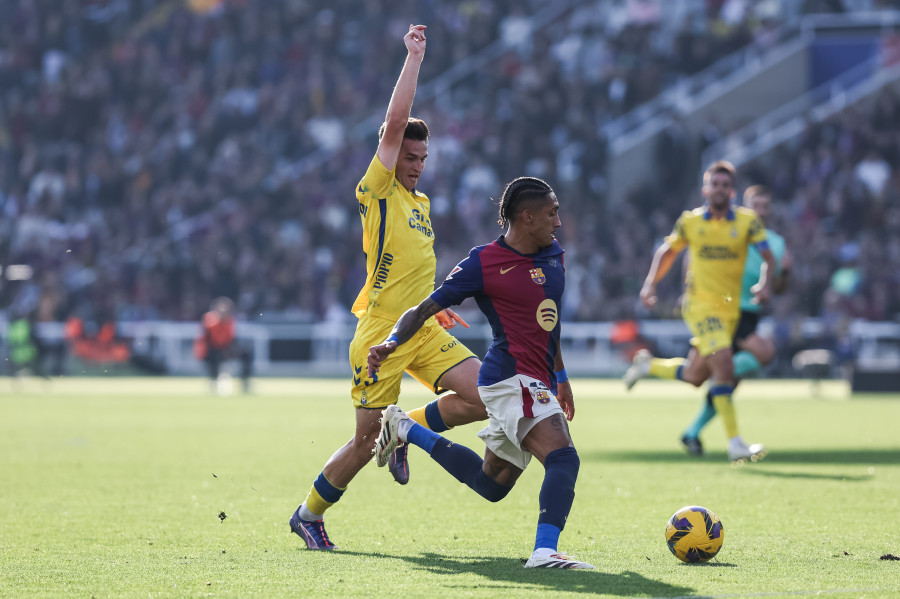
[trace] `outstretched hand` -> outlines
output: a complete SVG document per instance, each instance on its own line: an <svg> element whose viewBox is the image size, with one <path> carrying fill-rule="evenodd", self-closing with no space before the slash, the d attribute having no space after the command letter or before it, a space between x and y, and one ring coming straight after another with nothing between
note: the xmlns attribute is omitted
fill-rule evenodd
<svg viewBox="0 0 900 599"><path fill-rule="evenodd" d="M658 300L656 294L656 290L654 285L647 285L645 284L642 288L640 292L640 298L644 307L651 308L656 305Z"/></svg>
<svg viewBox="0 0 900 599"><path fill-rule="evenodd" d="M370 351L367 360L367 373L369 378L373 378L380 368L380 366L388 356L394 352L398 346L396 341L385 341L378 345L370 347Z"/></svg>
<svg viewBox="0 0 900 599"><path fill-rule="evenodd" d="M770 296L769 286L768 285L764 287L759 284L757 284L751 287L751 292L754 296L751 301L751 303L756 304L760 304L764 303L768 301Z"/></svg>
<svg viewBox="0 0 900 599"><path fill-rule="evenodd" d="M404 37L404 42L407 49L410 54L418 56L424 54L426 47L425 29L428 27L424 25L413 25L411 24L408 32Z"/></svg>
<svg viewBox="0 0 900 599"><path fill-rule="evenodd" d="M440 326L446 330L454 328L457 323L468 329L469 327L468 323L452 310L448 308L445 308L433 316Z"/></svg>

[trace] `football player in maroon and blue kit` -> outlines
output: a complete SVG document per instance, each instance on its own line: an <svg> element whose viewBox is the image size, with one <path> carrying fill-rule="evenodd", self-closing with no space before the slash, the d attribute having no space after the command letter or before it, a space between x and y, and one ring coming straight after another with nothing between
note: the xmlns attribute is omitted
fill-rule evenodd
<svg viewBox="0 0 900 599"><path fill-rule="evenodd" d="M508 183L500 202L500 224L508 230L492 243L474 248L451 272L440 287L418 305L403 313L386 341L370 348L368 363L370 377L399 345L409 340L429 318L441 310L473 296L490 323L494 337L479 371L478 390L489 416L489 425L479 433L486 446L484 459L466 447L450 441L413 421L394 404L384 411L381 433L375 445L376 461L381 464L402 442L419 446L452 475L491 502L499 501L507 495L534 455L545 467L545 475L539 498L540 508L535 545L526 567L577 569L594 568L557 551L558 540L574 500L574 488L580 463L566 423L574 417L573 397L561 357L559 311L565 282L563 251L553 234L560 226L558 199L550 186L538 178L522 177Z"/></svg>

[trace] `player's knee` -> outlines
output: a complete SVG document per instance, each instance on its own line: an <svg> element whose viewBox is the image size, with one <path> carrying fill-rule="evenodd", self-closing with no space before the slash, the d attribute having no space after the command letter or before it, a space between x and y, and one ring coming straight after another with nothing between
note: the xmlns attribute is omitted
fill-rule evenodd
<svg viewBox="0 0 900 599"><path fill-rule="evenodd" d="M364 430L358 427L356 433L350 442L353 451L357 453L367 453L371 454L377 437L380 430L380 425L377 420L374 426Z"/></svg>
<svg viewBox="0 0 900 599"><path fill-rule="evenodd" d="M759 353L758 351L757 359L761 365L767 365L771 363L774 359L775 355L775 349L773 344L769 343L766 343L761 346Z"/></svg>
<svg viewBox="0 0 900 599"><path fill-rule="evenodd" d="M706 381L697 373L692 372L686 368L682 375L682 380L687 383L695 387L699 387Z"/></svg>
<svg viewBox="0 0 900 599"><path fill-rule="evenodd" d="M470 398L465 400L465 408L467 415L471 420L472 422L482 420L486 420L488 416L486 409L480 398L476 394L475 398Z"/></svg>
<svg viewBox="0 0 900 599"><path fill-rule="evenodd" d="M729 363L723 365L714 372L711 378L718 381L722 384L733 385L735 380L735 372L733 364L729 360Z"/></svg>
<svg viewBox="0 0 900 599"><path fill-rule="evenodd" d="M472 488L487 500L495 503L500 501L508 495L515 483L515 477L507 484L503 484L487 475L483 470L479 470Z"/></svg>

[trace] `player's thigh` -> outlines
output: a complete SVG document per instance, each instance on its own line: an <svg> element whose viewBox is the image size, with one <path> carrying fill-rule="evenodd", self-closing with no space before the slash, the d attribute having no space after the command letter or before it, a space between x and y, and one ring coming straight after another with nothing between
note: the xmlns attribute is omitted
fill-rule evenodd
<svg viewBox="0 0 900 599"><path fill-rule="evenodd" d="M773 360L775 352L774 343L769 339L761 336L757 333L754 333L737 343L742 350L750 352L762 364L768 364Z"/></svg>
<svg viewBox="0 0 900 599"><path fill-rule="evenodd" d="M481 403L477 385L478 377L481 365L481 361L475 356L474 355L451 367L437 382L440 389L446 389L452 391L467 403L480 405Z"/></svg>
<svg viewBox="0 0 900 599"><path fill-rule="evenodd" d="M554 413L535 424L522 440L522 446L543 464L547 455L553 451L567 447L574 447L569 431L567 421L562 413Z"/></svg>
<svg viewBox="0 0 900 599"><path fill-rule="evenodd" d="M349 349L349 358L351 370L351 393L354 406L365 408L384 408L397 402L403 373L416 348L415 337L407 343L400 346L381 366L378 372L369 378L367 370L367 360L370 347L381 343L390 333L393 323L385 319L363 316L360 320Z"/></svg>
<svg viewBox="0 0 900 599"><path fill-rule="evenodd" d="M733 354L729 346L708 356L707 361L712 372L711 378L720 384L728 384L734 382L734 373Z"/></svg>
<svg viewBox="0 0 900 599"><path fill-rule="evenodd" d="M431 318L416 335L421 335L421 339L414 354L409 361L406 371L422 384L431 388L437 393L444 389L450 389L467 398L477 398L477 368L480 364L474 354L461 342L440 326ZM456 372L449 378L447 378L456 368ZM472 377L466 381L466 376ZM451 381L456 386L450 386Z"/></svg>
<svg viewBox="0 0 900 599"><path fill-rule="evenodd" d="M488 425L478 433L488 449L499 457L511 463L521 470L525 470L533 455L523 444L525 437L544 420L554 415L559 415L565 422L562 410L557 400L543 383L531 377L523 375L518 375L491 385L479 387L479 393L489 417Z"/></svg>
<svg viewBox="0 0 900 599"><path fill-rule="evenodd" d="M365 444L374 447L374 440L379 432L381 427L380 418L381 420L382 410L376 408L356 407L355 411L356 423L356 427L354 435L354 444L359 445Z"/></svg>

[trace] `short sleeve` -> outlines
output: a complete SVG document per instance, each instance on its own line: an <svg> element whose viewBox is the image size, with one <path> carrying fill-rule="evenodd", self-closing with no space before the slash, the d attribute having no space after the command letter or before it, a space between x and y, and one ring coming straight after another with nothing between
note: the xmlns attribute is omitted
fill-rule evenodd
<svg viewBox="0 0 900 599"><path fill-rule="evenodd" d="M670 235L665 238L665 242L675 251L681 251L688 243L685 227L686 215L690 213L684 212L678 219Z"/></svg>
<svg viewBox="0 0 900 599"><path fill-rule="evenodd" d="M464 299L478 294L483 291L484 285L480 256L477 248L472 250L469 256L454 267L439 288L434 291L430 297L436 303L445 308L454 305L460 304Z"/></svg>
<svg viewBox="0 0 900 599"><path fill-rule="evenodd" d="M758 216L754 215L749 226L748 235L749 244L758 244L767 240L766 230Z"/></svg>
<svg viewBox="0 0 900 599"><path fill-rule="evenodd" d="M386 198L394 183L394 170L388 170L382 163L376 154L373 158L366 172L357 187L357 198L361 203L366 204L371 201Z"/></svg>

